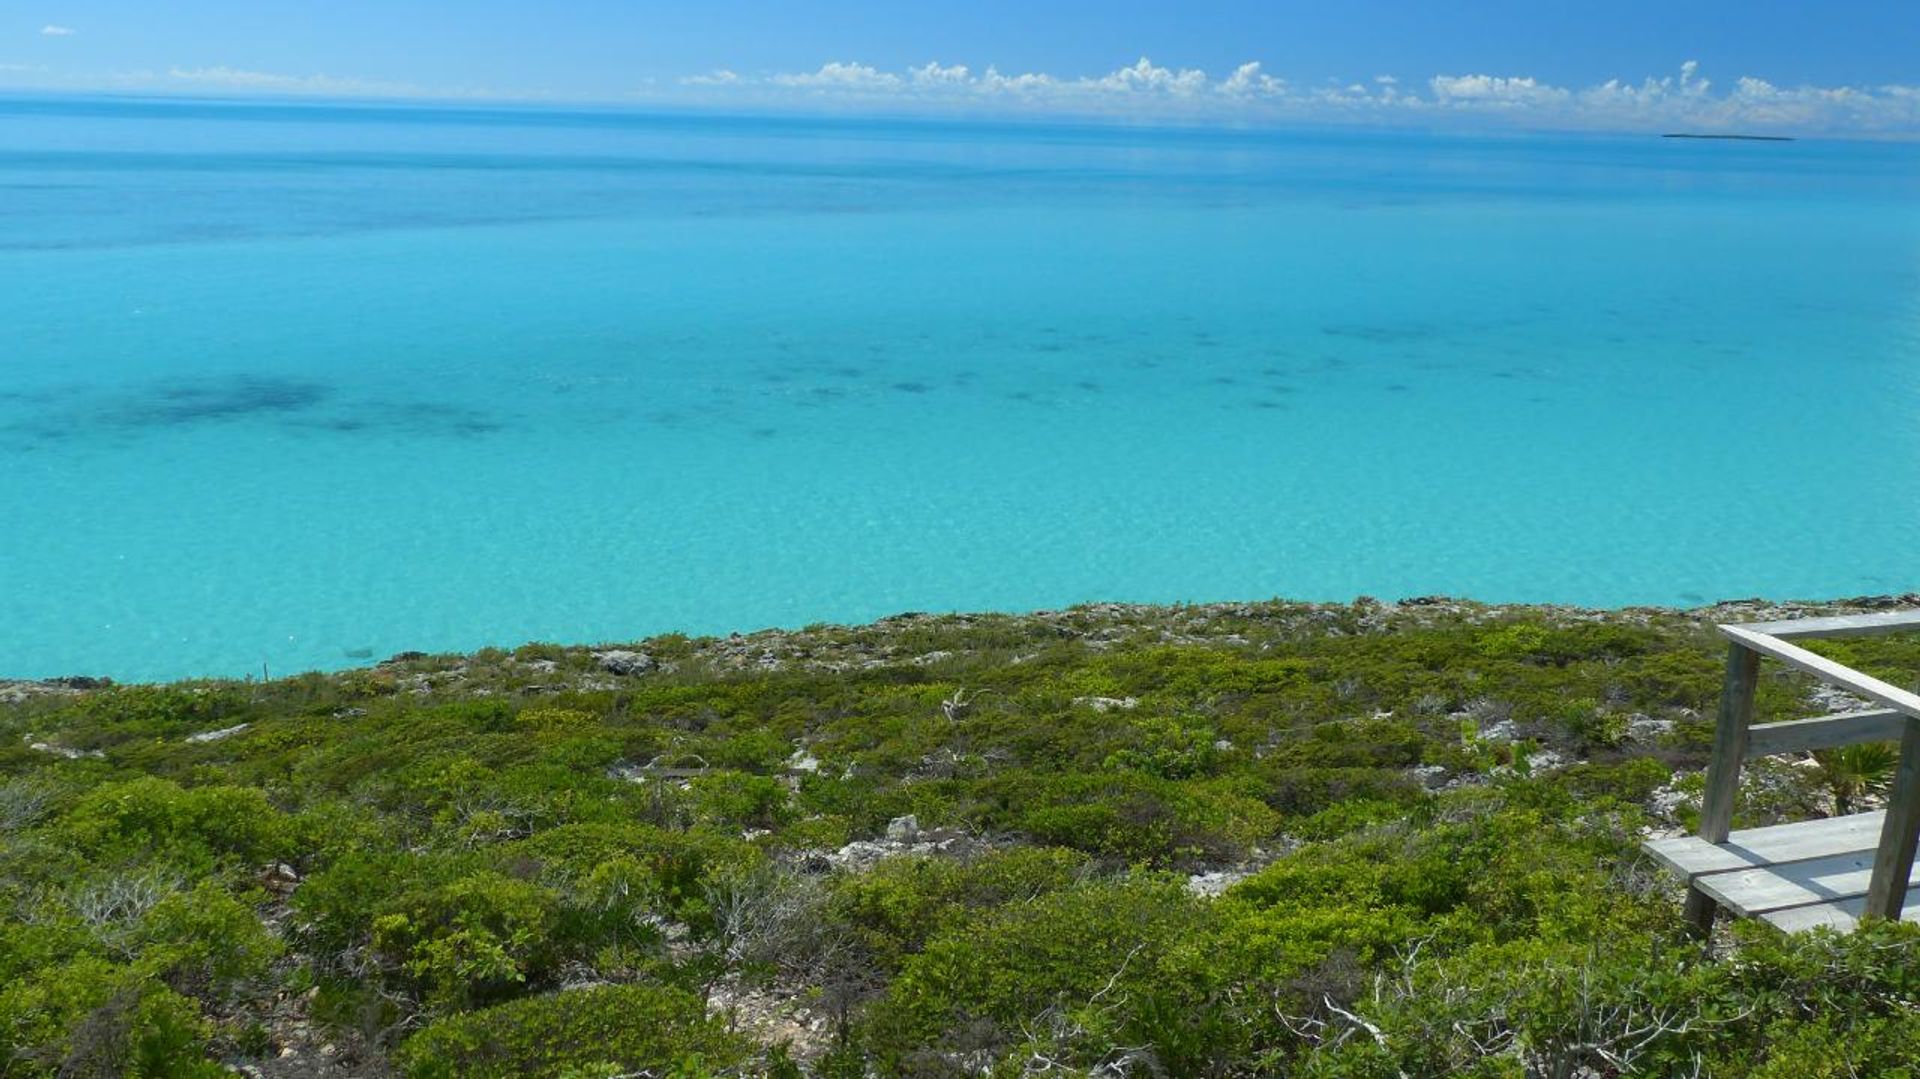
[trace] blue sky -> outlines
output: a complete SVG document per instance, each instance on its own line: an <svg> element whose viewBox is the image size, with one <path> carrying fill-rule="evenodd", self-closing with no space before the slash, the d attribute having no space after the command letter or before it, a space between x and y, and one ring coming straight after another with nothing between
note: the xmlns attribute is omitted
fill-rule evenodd
<svg viewBox="0 0 1920 1079"><path fill-rule="evenodd" d="M1920 0L1614 0L1464 0L1183 0L1032 0L787 2L730 0L676 3L606 0L327 0L55 0L15 3L0 8L0 88L172 93L531 99L828 110L1061 114L1229 122L1273 120L1623 128L1671 125L1913 135L1920 126Z"/></svg>

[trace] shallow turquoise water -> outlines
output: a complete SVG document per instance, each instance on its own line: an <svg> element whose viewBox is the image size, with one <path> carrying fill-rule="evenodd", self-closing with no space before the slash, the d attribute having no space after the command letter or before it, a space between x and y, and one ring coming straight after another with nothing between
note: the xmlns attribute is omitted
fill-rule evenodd
<svg viewBox="0 0 1920 1079"><path fill-rule="evenodd" d="M1406 135L1203 133L541 113L40 101L0 101L0 675L105 674L124 679L341 667L390 653L863 619L903 610L1022 609L1082 601L1449 594L1604 605L1885 592L1920 587L1920 148L1836 143L1740 144L1540 136L1484 141Z"/></svg>

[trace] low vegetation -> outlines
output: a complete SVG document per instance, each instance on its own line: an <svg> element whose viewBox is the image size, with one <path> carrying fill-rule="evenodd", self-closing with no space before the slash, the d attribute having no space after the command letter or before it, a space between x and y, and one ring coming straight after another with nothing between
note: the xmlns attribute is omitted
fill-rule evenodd
<svg viewBox="0 0 1920 1079"><path fill-rule="evenodd" d="M1724 653L1708 623L1755 616L1756 608L1616 612L1363 600L1350 605L1106 606L1030 616L925 616L724 639L665 637L600 650L540 644L463 656L404 655L364 670L259 681L124 687L81 679L0 687L0 1076L963 1076L1910 1076L1920 1055L1920 931L1897 925L1787 937L1757 924L1724 926L1706 943L1684 932L1675 887L1636 852L1649 831L1687 827L1696 809ZM1871 805L1891 760L1871 748L1751 768L1740 825ZM1920 675L1920 641L1883 637L1823 645L1848 663L1909 685ZM1805 678L1769 666L1758 698L1763 720L1824 711Z"/></svg>

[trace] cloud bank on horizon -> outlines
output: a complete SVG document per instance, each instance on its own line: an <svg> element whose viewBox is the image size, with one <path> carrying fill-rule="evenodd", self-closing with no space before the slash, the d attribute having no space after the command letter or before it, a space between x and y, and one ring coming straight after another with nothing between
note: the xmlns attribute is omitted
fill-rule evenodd
<svg viewBox="0 0 1920 1079"><path fill-rule="evenodd" d="M1038 72L1010 73L934 61L893 71L853 61L830 61L813 70L744 74L723 68L670 81L645 80L625 103L743 109L1114 120L1228 125L1328 124L1642 132L1652 130L1920 138L1920 85L1782 86L1748 75L1720 88L1690 60L1671 75L1577 87L1562 87L1524 75L1438 74L1417 82L1382 73L1363 80L1297 84L1251 60L1218 77L1201 69L1160 66L1146 57L1102 75L1067 77ZM44 79L45 67L0 64L0 75L34 76L24 88L269 96L566 102L568 97L467 87L457 89L320 74L289 75L226 66L180 67L83 82Z"/></svg>
<svg viewBox="0 0 1920 1079"><path fill-rule="evenodd" d="M1298 86L1252 60L1217 78L1198 68L1166 68L1144 58L1101 76L1062 78L1043 73L1012 74L933 62L895 72L845 60L829 62L815 70L748 76L724 69L679 80L679 88L707 103L1042 114L1237 123L1290 122L1445 124L1636 131L1652 128L1714 132L1741 131L1920 136L1920 85L1844 86L1779 86L1759 77L1743 76L1721 90L1690 60L1672 75L1574 88L1557 86L1525 76L1441 73L1412 86L1389 74L1360 81Z"/></svg>

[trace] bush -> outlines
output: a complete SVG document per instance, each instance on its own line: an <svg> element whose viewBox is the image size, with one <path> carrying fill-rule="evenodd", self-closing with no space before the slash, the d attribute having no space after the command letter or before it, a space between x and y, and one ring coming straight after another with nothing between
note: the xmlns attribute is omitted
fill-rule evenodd
<svg viewBox="0 0 1920 1079"><path fill-rule="evenodd" d="M1014 775L992 785L1009 804L1002 817L1008 826L1046 844L1069 847L1126 862L1168 866L1237 858L1253 843L1275 833L1280 817L1237 784L1223 781L1174 782L1135 771L1100 775Z"/></svg>
<svg viewBox="0 0 1920 1079"><path fill-rule="evenodd" d="M482 871L441 885L403 894L371 921L371 949L416 990L429 1007L462 1007L498 999L521 985L549 974L560 958L551 931L558 905L553 893L534 884Z"/></svg>
<svg viewBox="0 0 1920 1079"><path fill-rule="evenodd" d="M475 1012L450 1016L428 1025L402 1045L396 1059L402 1073L414 1079L503 1079L610 1074L699 1074L698 1069L734 1066L746 1057L746 1046L717 1021L706 1018L700 999L682 991L653 986L623 985L569 990L521 999Z"/></svg>
<svg viewBox="0 0 1920 1079"><path fill-rule="evenodd" d="M694 778L690 784L691 799L696 818L702 822L733 830L774 828L793 817L787 790L776 778L736 772L717 772Z"/></svg>
<svg viewBox="0 0 1920 1079"><path fill-rule="evenodd" d="M1085 855L1061 848L1018 848L989 854L967 864L945 859L904 857L884 860L867 873L838 880L833 905L836 916L855 928L881 965L892 969L923 948L927 940L975 912L1058 891L1088 878L1092 865Z"/></svg>
<svg viewBox="0 0 1920 1079"><path fill-rule="evenodd" d="M911 1062L958 1047L946 1039L962 1031L969 1047L1002 1049L1014 1043L1024 1024L1052 1009L1073 1008L1100 994L1124 1000L1151 987L1162 957L1180 937L1205 925L1208 911L1177 882L1151 876L1107 882L1090 882L985 912L947 929L908 962L875 1013L870 1036L883 1073L911 1071Z"/></svg>
<svg viewBox="0 0 1920 1079"><path fill-rule="evenodd" d="M185 788L167 779L143 777L100 786L84 795L61 822L62 830L83 848L104 857L143 858L164 854L196 864L224 859L254 864L282 855L292 834L286 818L256 789L228 786Z"/></svg>
<svg viewBox="0 0 1920 1079"><path fill-rule="evenodd" d="M283 949L279 941L267 931L253 911L208 881L190 890L167 895L154 905L139 925L140 967L177 988L192 988L201 996L224 995L225 990L236 982L264 974Z"/></svg>
<svg viewBox="0 0 1920 1079"><path fill-rule="evenodd" d="M0 989L0 1036L9 1050L4 1073L9 1076L151 1076L172 1079L216 1079L230 1073L212 1060L207 1041L212 1031L195 1002L143 974L96 959L80 959L12 982Z"/></svg>

